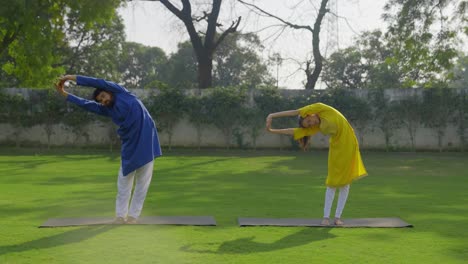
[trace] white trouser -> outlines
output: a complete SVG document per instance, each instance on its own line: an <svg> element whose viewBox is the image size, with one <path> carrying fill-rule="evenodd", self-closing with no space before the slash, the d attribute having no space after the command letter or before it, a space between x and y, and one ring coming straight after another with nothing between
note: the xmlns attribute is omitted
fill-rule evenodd
<svg viewBox="0 0 468 264"><path fill-rule="evenodd" d="M347 200L348 195L350 186L351 185L347 185L340 188L338 201L335 214L335 218L340 218ZM335 194L336 188L333 188L327 187L325 198L324 214L324 218L329 218L331 209Z"/></svg>
<svg viewBox="0 0 468 264"><path fill-rule="evenodd" d="M152 161L134 171L133 171L126 176L123 176L121 167L119 171L117 186L118 184L118 191L116 199L116 216L125 218L127 215L136 218L140 216L148 189L152 178L154 161ZM134 179L136 182L131 201L129 208L129 204L133 185Z"/></svg>

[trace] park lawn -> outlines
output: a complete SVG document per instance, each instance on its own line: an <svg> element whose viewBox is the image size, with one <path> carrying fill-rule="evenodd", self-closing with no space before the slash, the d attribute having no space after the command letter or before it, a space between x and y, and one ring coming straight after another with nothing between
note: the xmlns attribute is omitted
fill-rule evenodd
<svg viewBox="0 0 468 264"><path fill-rule="evenodd" d="M119 155L101 151L64 149L48 151L4 149L0 150L0 263L187 263L425 263L465 263L468 259L468 154L456 153L392 153L362 152L369 176L353 183L343 218L398 217L414 225L414 228L317 228L285 227L237 227L236 217L301 217L320 218L322 213L328 152L261 151L187 150L165 151L165 155L155 161L155 171L142 216L159 215L213 215L219 226L213 227L170 226L107 226L52 228L37 228L49 218L113 216Z"/></svg>

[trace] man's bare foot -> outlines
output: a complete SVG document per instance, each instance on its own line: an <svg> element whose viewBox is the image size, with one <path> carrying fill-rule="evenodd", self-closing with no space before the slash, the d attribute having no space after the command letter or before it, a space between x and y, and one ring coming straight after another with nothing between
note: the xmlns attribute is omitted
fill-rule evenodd
<svg viewBox="0 0 468 264"><path fill-rule="evenodd" d="M125 224L125 218L121 217L116 217L112 223L113 224Z"/></svg>
<svg viewBox="0 0 468 264"><path fill-rule="evenodd" d="M126 224L137 224L137 219L131 216L129 216L126 221Z"/></svg>
<svg viewBox="0 0 468 264"><path fill-rule="evenodd" d="M330 224L330 219L328 218L323 218L322 223L321 221L321 225L325 226L329 226Z"/></svg>
<svg viewBox="0 0 468 264"><path fill-rule="evenodd" d="M342 225L345 223L339 218L335 218L334 224L338 226L338 225Z"/></svg>

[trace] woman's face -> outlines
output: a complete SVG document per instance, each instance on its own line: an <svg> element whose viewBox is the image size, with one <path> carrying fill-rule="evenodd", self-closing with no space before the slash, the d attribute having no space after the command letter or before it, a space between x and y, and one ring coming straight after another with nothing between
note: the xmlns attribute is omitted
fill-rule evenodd
<svg viewBox="0 0 468 264"><path fill-rule="evenodd" d="M303 127L307 128L312 127L319 124L320 123L320 119L319 118L316 114L312 114L305 117L302 122Z"/></svg>

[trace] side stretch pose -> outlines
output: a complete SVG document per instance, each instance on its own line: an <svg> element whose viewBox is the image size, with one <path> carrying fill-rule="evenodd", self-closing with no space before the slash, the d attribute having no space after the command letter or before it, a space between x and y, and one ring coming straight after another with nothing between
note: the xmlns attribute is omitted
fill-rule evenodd
<svg viewBox="0 0 468 264"><path fill-rule="evenodd" d="M318 132L329 136L328 175L326 179L326 190L324 210L324 216L322 221L322 225L330 225L330 213L335 194L336 188L340 189L335 215L334 225L343 225L341 215L346 203L351 182L367 175L367 173L362 161L359 149L358 142L353 129L345 117L339 111L332 107L322 103L315 103L296 110L292 110L274 113L269 114L266 120L266 127L268 132L294 136L294 139L298 141L301 147L306 150L310 137ZM271 129L272 118L287 117L290 116L299 116L299 128Z"/></svg>
<svg viewBox="0 0 468 264"><path fill-rule="evenodd" d="M66 98L67 101L75 104L91 112L112 118L112 121L119 127L117 131L122 143L121 152L121 166L119 171L117 184L118 190L116 200L116 218L114 223L119 224L127 223L130 224L135 224L141 213L146 196L152 177L154 159L162 155L156 127L152 118L143 104L138 98L123 87L115 83L100 79L82 76L70 75L66 75L61 77L56 85L57 91ZM82 86L92 87L96 88L93 94L94 101L87 100L76 96L65 91L64 87L65 81L73 81ZM134 181L136 182L133 197L131 194Z"/></svg>

